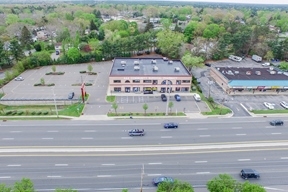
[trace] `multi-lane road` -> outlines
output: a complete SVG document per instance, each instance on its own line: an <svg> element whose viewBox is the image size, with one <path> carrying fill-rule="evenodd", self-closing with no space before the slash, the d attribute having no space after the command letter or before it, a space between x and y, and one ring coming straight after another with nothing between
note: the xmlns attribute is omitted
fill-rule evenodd
<svg viewBox="0 0 288 192"><path fill-rule="evenodd" d="M155 191L151 181L154 176L165 175L189 182L196 188L204 188L207 181L221 173L228 173L240 181L239 172L242 168L253 168L259 171L262 179L253 181L272 189L277 185L288 185L288 152L288 124L280 127L273 127L269 125L269 118L234 118L212 119L189 120L184 119L168 120L179 123L179 128L167 130L162 127L165 120L140 120L134 119L111 121L38 121L10 121L0 123L0 181L9 184L24 177L30 178L35 184L37 191L52 191L56 188L74 188L80 191L95 191L103 189L118 189L119 192L123 188L136 189L140 187L141 179L141 174L144 170L143 179L143 186L146 190ZM143 137L129 137L127 131L134 128L143 129L148 133ZM287 188L281 188L284 192ZM288 117L284 122L288 122Z"/></svg>

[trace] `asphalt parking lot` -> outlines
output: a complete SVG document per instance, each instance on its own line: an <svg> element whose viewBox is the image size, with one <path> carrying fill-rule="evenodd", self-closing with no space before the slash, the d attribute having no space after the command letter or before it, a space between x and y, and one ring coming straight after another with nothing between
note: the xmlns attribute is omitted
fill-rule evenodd
<svg viewBox="0 0 288 192"><path fill-rule="evenodd" d="M277 109L284 109L280 105L280 101L284 101L288 102L288 96L282 95L261 95L263 96L255 95L245 95L241 96L227 95L213 80L210 76L209 71L210 67L206 66L202 68L197 68L192 70L192 74L197 78L200 83L200 86L205 96L209 98L209 91L211 98L212 96L215 102L221 103L233 110L235 116L249 116L249 115L242 106L242 104L249 110L257 110L268 109L262 104L265 102L273 103L276 110ZM244 67L263 67L261 64L253 61L249 58L246 58L240 62L235 62L228 59L219 61L208 62L213 66L220 67L229 67L227 66L235 67L239 66ZM210 86L208 82L212 82Z"/></svg>

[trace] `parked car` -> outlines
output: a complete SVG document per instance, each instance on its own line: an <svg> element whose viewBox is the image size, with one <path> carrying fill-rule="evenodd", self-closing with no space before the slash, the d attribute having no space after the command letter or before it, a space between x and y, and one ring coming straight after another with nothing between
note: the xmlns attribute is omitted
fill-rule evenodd
<svg viewBox="0 0 288 192"><path fill-rule="evenodd" d="M270 125L275 126L280 126L284 125L284 122L281 120L272 120L271 122L270 120Z"/></svg>
<svg viewBox="0 0 288 192"><path fill-rule="evenodd" d="M288 103L284 101L281 101L280 104L283 108L288 109Z"/></svg>
<svg viewBox="0 0 288 192"><path fill-rule="evenodd" d="M174 182L174 179L172 177L160 176L162 177L157 177L153 179L153 183L156 187L157 186L161 183L164 182L172 182L170 183Z"/></svg>
<svg viewBox="0 0 288 192"><path fill-rule="evenodd" d="M211 64L209 63L205 63L205 66L210 67L211 67Z"/></svg>
<svg viewBox="0 0 288 192"><path fill-rule="evenodd" d="M255 170L251 169L242 169L240 172L240 176L244 179L254 178L258 179L260 178L260 174Z"/></svg>
<svg viewBox="0 0 288 192"><path fill-rule="evenodd" d="M130 130L128 133L129 136L144 136L145 134L145 132L143 128L142 130L136 129L132 129L134 130Z"/></svg>
<svg viewBox="0 0 288 192"><path fill-rule="evenodd" d="M193 96L195 100L195 101L200 102L201 100L201 96L198 94L196 92Z"/></svg>
<svg viewBox="0 0 288 192"><path fill-rule="evenodd" d="M270 103L266 102L263 103L265 107L271 110L274 109L274 105Z"/></svg>
<svg viewBox="0 0 288 192"><path fill-rule="evenodd" d="M56 51L56 55L59 55L60 53L60 51Z"/></svg>
<svg viewBox="0 0 288 192"><path fill-rule="evenodd" d="M166 100L167 102L167 98L165 94L161 94L161 100L165 102Z"/></svg>
<svg viewBox="0 0 288 192"><path fill-rule="evenodd" d="M75 95L74 92L70 92L68 95L68 99L73 99L74 95Z"/></svg>
<svg viewBox="0 0 288 192"><path fill-rule="evenodd" d="M167 128L165 129L170 128L178 128L178 124L177 123L169 122L171 123L166 123L164 124L164 128Z"/></svg>
<svg viewBox="0 0 288 192"><path fill-rule="evenodd" d="M175 93L175 97L174 95L176 101L181 101L181 99L180 95L176 94Z"/></svg>
<svg viewBox="0 0 288 192"><path fill-rule="evenodd" d="M23 81L25 79L21 76L17 77L13 80L18 81Z"/></svg>

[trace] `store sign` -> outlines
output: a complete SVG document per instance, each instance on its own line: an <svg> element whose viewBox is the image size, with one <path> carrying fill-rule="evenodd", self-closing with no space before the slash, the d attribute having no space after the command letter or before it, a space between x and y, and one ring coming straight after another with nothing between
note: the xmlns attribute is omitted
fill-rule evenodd
<svg viewBox="0 0 288 192"><path fill-rule="evenodd" d="M279 89L283 87L277 86L271 86L271 89Z"/></svg>
<svg viewBox="0 0 288 192"><path fill-rule="evenodd" d="M261 90L265 89L265 86L259 86L258 85L257 90Z"/></svg>

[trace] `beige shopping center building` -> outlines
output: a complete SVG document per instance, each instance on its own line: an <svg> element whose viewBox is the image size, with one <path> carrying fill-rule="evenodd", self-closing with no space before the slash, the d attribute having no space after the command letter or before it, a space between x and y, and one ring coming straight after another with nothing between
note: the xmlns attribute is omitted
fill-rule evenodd
<svg viewBox="0 0 288 192"><path fill-rule="evenodd" d="M183 64L180 60L169 60L166 58L114 58L113 63L109 77L109 88L110 92L121 92L128 93L132 92L137 93L141 93L145 91L162 92L190 92L192 79L192 75Z"/></svg>

